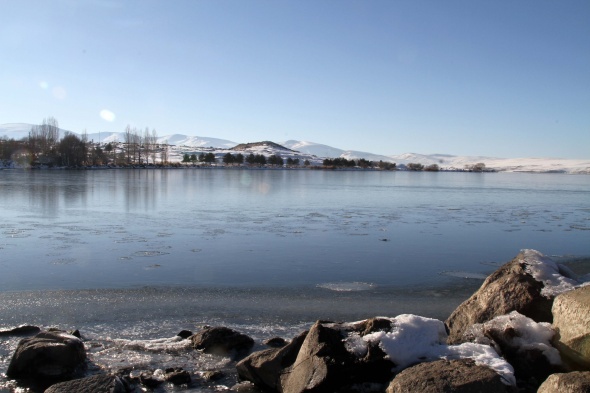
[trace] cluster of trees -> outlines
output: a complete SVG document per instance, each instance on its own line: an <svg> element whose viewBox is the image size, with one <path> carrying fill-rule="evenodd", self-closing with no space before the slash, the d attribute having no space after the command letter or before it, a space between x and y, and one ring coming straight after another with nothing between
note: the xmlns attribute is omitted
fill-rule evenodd
<svg viewBox="0 0 590 393"><path fill-rule="evenodd" d="M143 133L138 129L127 126L125 133L125 141L121 144L110 143L103 147L100 143L89 142L85 131L81 136L67 131L61 139L58 122L55 118L50 117L43 120L42 124L33 126L30 131L28 137L19 140L0 138L0 160L15 161L21 165L26 166L30 165L65 166L103 165L111 163L118 165L155 164L158 155L161 163L166 163L168 159L168 149L166 144L157 144L157 134L155 130L150 131L146 128Z"/></svg>
<svg viewBox="0 0 590 393"><path fill-rule="evenodd" d="M380 161L377 163L361 158L357 160L349 160L340 156L339 158L328 158L324 159L323 164L324 167L341 168L349 168L353 167L368 168L377 168L385 170L392 170L396 169L396 164L388 162Z"/></svg>
<svg viewBox="0 0 590 393"><path fill-rule="evenodd" d="M182 162L185 163L196 163L197 161L203 163L213 163L217 160L216 159L215 155L211 152L207 153L202 153L197 156L196 153L191 154L185 153L183 156Z"/></svg>
<svg viewBox="0 0 590 393"><path fill-rule="evenodd" d="M167 147L162 148L157 141L157 133L154 128L151 132L147 126L143 132L140 129L132 128L128 125L125 130L124 135L124 147L126 159L128 165L137 164L141 165L148 164L156 164L156 159L159 152L161 162L164 163L168 161L168 156Z"/></svg>
<svg viewBox="0 0 590 393"><path fill-rule="evenodd" d="M469 171L470 172L484 172L486 169L485 163L475 163L477 164L469 165L465 165L465 170Z"/></svg>
<svg viewBox="0 0 590 393"><path fill-rule="evenodd" d="M227 165L237 164L240 165L246 163L250 165L269 165L282 166L286 164L289 166L298 166L301 161L297 158L294 159L290 157L285 160L280 156L276 154L267 157L261 154L255 154L251 153L246 157L241 153L236 154L226 153L222 158L222 162ZM210 152L211 153L202 153L198 155L195 153L192 154L184 153L182 163L196 163L197 161L201 163L212 163L216 162L216 158L214 154ZM305 164L306 166L310 165L309 161L305 159Z"/></svg>

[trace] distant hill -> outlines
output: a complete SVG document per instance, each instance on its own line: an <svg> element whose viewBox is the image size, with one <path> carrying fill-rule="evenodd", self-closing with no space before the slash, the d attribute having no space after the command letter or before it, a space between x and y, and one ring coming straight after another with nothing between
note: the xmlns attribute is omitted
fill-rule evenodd
<svg viewBox="0 0 590 393"><path fill-rule="evenodd" d="M5 136L8 138L18 140L29 137L29 133L34 125L26 123L10 123L6 124L0 124L0 138ZM64 137L62 136L67 132L72 132L67 130L60 128L60 136Z"/></svg>
<svg viewBox="0 0 590 393"><path fill-rule="evenodd" d="M249 150L247 151L258 150L272 150L294 152L295 150L290 149L274 142L268 141L261 141L263 142L245 143L239 144L230 149L236 151L244 151Z"/></svg>
<svg viewBox="0 0 590 393"><path fill-rule="evenodd" d="M285 158L289 157L303 160L307 159L315 165L320 165L324 158L335 158L358 159L363 158L370 161L387 161L397 163L399 168L410 163L417 163L425 165L437 164L441 169L450 170L460 170L480 162L485 164L486 168L493 169L497 171L518 172L546 172L581 174L590 174L590 160L549 158L501 158L478 156L456 156L445 154L426 154L408 153L387 156L353 150L344 150L325 145L307 141L290 140L280 143L268 141L240 144L227 140L215 138L177 134L158 136L158 142L173 145L170 154L170 159L180 161L184 153L194 153L210 148L216 149L215 155L222 155L228 152L240 151L266 155L278 154ZM0 124L0 138L4 136L14 139L21 139L27 137L33 125L24 123ZM124 133L104 133L87 134L89 140L103 143L124 141ZM62 137L67 130L60 129Z"/></svg>

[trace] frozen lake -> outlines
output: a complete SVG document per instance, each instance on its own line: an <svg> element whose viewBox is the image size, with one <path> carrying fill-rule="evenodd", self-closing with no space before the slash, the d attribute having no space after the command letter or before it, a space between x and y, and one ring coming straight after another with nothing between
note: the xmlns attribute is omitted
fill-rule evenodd
<svg viewBox="0 0 590 393"><path fill-rule="evenodd" d="M533 248L560 261L590 257L590 177L552 174L494 173L425 173L348 171L181 169L177 170L0 171L0 329L26 323L84 330L96 341L114 335L129 339L169 337L181 329L195 330L199 324L223 324L238 328L261 340L274 333L289 338L317 318L348 320L381 315L393 316L406 312L443 319L478 287L485 276L526 248ZM0 374L5 368L15 340L0 345ZM108 354L101 354L105 367L116 367ZM151 362L139 355L128 362Z"/></svg>
<svg viewBox="0 0 590 393"><path fill-rule="evenodd" d="M366 283L358 288L386 287L413 287L445 282L463 273L476 277L490 272L490 265L509 261L521 248L534 248L548 255L590 255L590 178L586 176L527 174L507 174L237 170L181 170L33 171L1 171L0 290L127 288L143 286L236 287L277 287L320 286L330 289L354 289L353 282Z"/></svg>

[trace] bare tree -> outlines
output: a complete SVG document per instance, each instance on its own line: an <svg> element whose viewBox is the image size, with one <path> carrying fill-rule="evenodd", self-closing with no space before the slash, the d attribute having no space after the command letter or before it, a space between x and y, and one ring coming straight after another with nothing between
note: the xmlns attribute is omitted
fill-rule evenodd
<svg viewBox="0 0 590 393"><path fill-rule="evenodd" d="M41 125L37 125L33 126L29 133L28 144L31 151L35 159L41 159L42 156L44 162L49 163L57 156L57 146L59 139L59 128L57 120L53 117L44 118Z"/></svg>
<svg viewBox="0 0 590 393"><path fill-rule="evenodd" d="M155 164L156 162L156 158L157 148L156 150L157 142L157 133L155 129L152 129L151 136L151 147L152 163Z"/></svg>
<svg viewBox="0 0 590 393"><path fill-rule="evenodd" d="M128 165L131 164L131 153L132 135L132 131L130 125L127 125L125 129L124 137L124 141L126 149L127 163Z"/></svg>
<svg viewBox="0 0 590 393"><path fill-rule="evenodd" d="M168 144L166 139L163 143L161 150L161 162L162 164L166 164L168 161Z"/></svg>

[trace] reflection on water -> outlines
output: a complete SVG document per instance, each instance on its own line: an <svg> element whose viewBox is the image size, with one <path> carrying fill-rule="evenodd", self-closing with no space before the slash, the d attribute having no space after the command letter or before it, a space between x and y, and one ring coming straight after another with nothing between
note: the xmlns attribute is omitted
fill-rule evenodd
<svg viewBox="0 0 590 393"><path fill-rule="evenodd" d="M587 176L503 174L305 171L189 169L177 170L17 171L0 171L2 221L0 225L0 287L4 290L76 288L122 288L143 285L168 285L214 287L287 287L326 285L343 288L350 283L365 283L369 286L409 287L486 276L492 269L488 264L508 261L523 248L533 248L550 255L590 255L590 211L586 202L590 187Z"/></svg>

